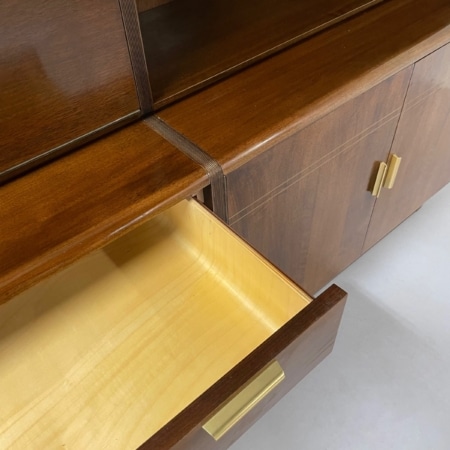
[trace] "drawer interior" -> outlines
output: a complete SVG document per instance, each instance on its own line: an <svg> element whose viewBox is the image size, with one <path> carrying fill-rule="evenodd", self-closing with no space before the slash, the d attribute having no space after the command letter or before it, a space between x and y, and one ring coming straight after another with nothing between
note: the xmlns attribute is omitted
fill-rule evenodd
<svg viewBox="0 0 450 450"><path fill-rule="evenodd" d="M46 448L62 446L69 448L136 448L176 415L310 302L311 298L283 276L197 202L191 200L182 202L104 248L93 253L0 307L0 448Z"/></svg>

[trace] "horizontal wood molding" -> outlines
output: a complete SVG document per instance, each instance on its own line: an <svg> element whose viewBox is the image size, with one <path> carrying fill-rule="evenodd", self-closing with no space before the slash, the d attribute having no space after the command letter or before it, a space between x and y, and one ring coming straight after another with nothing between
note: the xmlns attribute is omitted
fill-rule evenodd
<svg viewBox="0 0 450 450"><path fill-rule="evenodd" d="M52 163L0 187L0 203L2 207L2 218L0 225L0 304L32 284L64 267L85 254L113 240L163 209L197 192L208 184L208 177L202 167L194 162L152 130L142 121L116 132Z"/></svg>

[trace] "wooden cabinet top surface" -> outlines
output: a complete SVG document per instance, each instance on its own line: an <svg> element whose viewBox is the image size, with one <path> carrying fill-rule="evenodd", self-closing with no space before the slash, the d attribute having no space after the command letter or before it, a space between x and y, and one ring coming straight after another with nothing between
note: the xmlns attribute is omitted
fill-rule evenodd
<svg viewBox="0 0 450 450"><path fill-rule="evenodd" d="M139 122L116 132L52 163L0 187L0 203L3 207L0 228L0 303L34 283L69 264L94 249L104 245L140 224L161 210L200 190L208 184L208 178L203 169L149 128L146 124Z"/></svg>
<svg viewBox="0 0 450 450"><path fill-rule="evenodd" d="M275 143L318 119L339 106L450 41L450 3L446 0L393 0L384 3L321 33L303 42L158 113L160 118L218 161L226 174Z"/></svg>

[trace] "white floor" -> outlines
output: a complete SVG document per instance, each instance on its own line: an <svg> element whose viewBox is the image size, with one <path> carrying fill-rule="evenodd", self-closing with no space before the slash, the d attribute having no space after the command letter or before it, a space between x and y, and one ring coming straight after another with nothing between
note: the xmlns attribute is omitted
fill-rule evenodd
<svg viewBox="0 0 450 450"><path fill-rule="evenodd" d="M333 281L350 294L333 353L232 446L232 450L419 450L450 450L450 184L405 222Z"/></svg>

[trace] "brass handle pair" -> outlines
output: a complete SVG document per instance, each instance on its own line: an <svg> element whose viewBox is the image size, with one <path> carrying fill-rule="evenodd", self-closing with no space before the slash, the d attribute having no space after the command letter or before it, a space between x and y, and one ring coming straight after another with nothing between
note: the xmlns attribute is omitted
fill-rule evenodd
<svg viewBox="0 0 450 450"><path fill-rule="evenodd" d="M251 380L223 406L216 412L209 419L203 426L203 429L217 441L271 391L286 377L283 370L277 361L273 361Z"/></svg>
<svg viewBox="0 0 450 450"><path fill-rule="evenodd" d="M381 162L378 170L373 189L372 190L372 195L378 198L380 195L382 187L389 189L392 189L395 183L399 167L401 163L402 158L394 154L392 154L389 159L388 164Z"/></svg>

